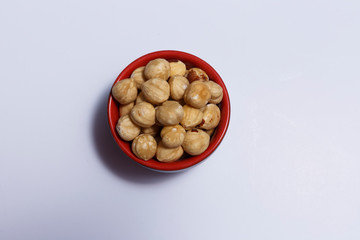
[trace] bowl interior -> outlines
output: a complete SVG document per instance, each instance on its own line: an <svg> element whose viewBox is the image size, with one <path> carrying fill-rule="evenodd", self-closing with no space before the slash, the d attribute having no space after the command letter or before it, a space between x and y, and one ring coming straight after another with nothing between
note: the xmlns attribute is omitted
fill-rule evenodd
<svg viewBox="0 0 360 240"><path fill-rule="evenodd" d="M149 61L158 58L163 58L172 61L180 60L186 64L187 68L196 67L203 69L208 74L209 78L220 85L223 89L223 100L219 106L221 111L221 119L219 124L210 141L210 145L201 155L195 156L186 155L180 160L170 163L162 163L152 159L145 161L136 157L132 152L131 147L131 142L123 141L116 132L116 125L119 118L119 105L112 96L110 91L108 103L108 119L111 132L115 140L122 150L131 158L143 166L156 170L163 171L176 171L188 168L200 162L209 156L220 144L227 130L230 117L230 105L228 93L224 83L218 73L207 63L201 59L193 55L184 52L176 51L172 51L160 51L147 54L137 59L128 65L120 74L115 81L114 84L122 79L129 78L132 72L137 68L141 66L145 66Z"/></svg>

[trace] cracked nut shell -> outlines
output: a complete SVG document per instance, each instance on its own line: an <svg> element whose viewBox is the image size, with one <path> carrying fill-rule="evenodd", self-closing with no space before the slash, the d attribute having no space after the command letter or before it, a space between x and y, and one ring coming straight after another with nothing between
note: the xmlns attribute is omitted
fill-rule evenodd
<svg viewBox="0 0 360 240"><path fill-rule="evenodd" d="M154 138L154 137L148 134L141 134L135 138L132 143L132 150L133 152L137 157L146 161L154 157L156 153L157 147L157 143Z"/></svg>

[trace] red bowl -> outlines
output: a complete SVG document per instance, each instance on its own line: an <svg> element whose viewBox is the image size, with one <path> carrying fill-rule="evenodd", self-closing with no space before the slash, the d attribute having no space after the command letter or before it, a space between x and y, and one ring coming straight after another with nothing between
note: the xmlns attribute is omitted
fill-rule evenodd
<svg viewBox="0 0 360 240"><path fill-rule="evenodd" d="M196 67L203 69L208 74L209 78L220 85L223 89L223 100L219 106L221 111L221 119L219 124L210 141L209 147L201 154L197 156L189 156L174 162L168 163L163 163L153 159L146 161L143 160L134 155L131 149L131 142L123 141L119 136L116 130L116 125L119 118L119 105L112 96L110 91L108 102L108 120L111 132L116 142L123 151L132 159L143 166L153 170L165 172L177 171L189 168L199 163L208 157L218 147L225 135L229 124L230 116L230 102L228 93L226 87L219 74L207 63L203 60L191 54L179 51L167 50L165 51L158 51L147 54L137 59L128 65L119 75L115 81L114 84L122 79L129 78L132 72L137 68L141 66L145 66L149 61L158 58L163 58L169 60L180 60L186 64L187 68Z"/></svg>

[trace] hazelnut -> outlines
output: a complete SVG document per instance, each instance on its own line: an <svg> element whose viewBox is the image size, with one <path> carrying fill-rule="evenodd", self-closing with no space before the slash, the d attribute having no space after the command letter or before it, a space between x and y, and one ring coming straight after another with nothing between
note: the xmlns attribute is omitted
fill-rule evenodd
<svg viewBox="0 0 360 240"><path fill-rule="evenodd" d="M146 79L160 78L161 79L166 80L169 78L170 74L170 65L168 61L164 59L160 58L150 61L146 66L144 72Z"/></svg>
<svg viewBox="0 0 360 240"><path fill-rule="evenodd" d="M156 108L156 118L158 122L162 125L166 126L171 125L175 125L179 123L182 119L184 115L184 111L183 108L178 102L174 101L166 101L161 105Z"/></svg>
<svg viewBox="0 0 360 240"><path fill-rule="evenodd" d="M117 126L116 124L116 129L119 135L122 139L126 141L130 141L132 140L140 134L140 127L133 123L128 114L123 116L118 120Z"/></svg>
<svg viewBox="0 0 360 240"><path fill-rule="evenodd" d="M135 138L132 143L132 150L135 155L139 158L144 160L148 160L154 157L156 153L157 147L157 143L154 138L154 137L148 134L141 134Z"/></svg>
<svg viewBox="0 0 360 240"><path fill-rule="evenodd" d="M180 146L179 146L175 148L166 148L161 140L158 144L158 146L156 152L156 157L158 161L163 162L173 162L179 159L180 159L183 154L183 148Z"/></svg>
<svg viewBox="0 0 360 240"><path fill-rule="evenodd" d="M170 148L174 148L179 146L183 143L185 136L186 132L184 128L182 126L178 125L173 125L175 126L165 126L161 131L160 135L162 139L162 142L164 146Z"/></svg>
<svg viewBox="0 0 360 240"><path fill-rule="evenodd" d="M154 138L160 131L161 127L155 124L150 127L145 128L141 128L141 132L145 134L149 134L153 136Z"/></svg>
<svg viewBox="0 0 360 240"><path fill-rule="evenodd" d="M209 103L217 104L221 102L223 97L223 90L221 86L213 81L206 81L208 82L203 82L208 85L209 89L210 89L211 97L209 101Z"/></svg>
<svg viewBox="0 0 360 240"><path fill-rule="evenodd" d="M116 82L112 88L112 94L113 96L119 103L124 105L129 103L135 101L135 100L137 96L137 90L136 85L134 80L130 78L129 78L118 81L117 84Z"/></svg>
<svg viewBox="0 0 360 240"><path fill-rule="evenodd" d="M196 126L201 123L203 117L203 113L199 110L201 109L194 108L188 105L184 105L183 108L184 112L184 116L180 123L186 130L190 129Z"/></svg>
<svg viewBox="0 0 360 240"><path fill-rule="evenodd" d="M201 124L199 125L202 129L206 129L207 130L215 128L219 124L220 120L220 110L218 106L214 104L208 104L203 112L203 116Z"/></svg>
<svg viewBox="0 0 360 240"><path fill-rule="evenodd" d="M130 116L134 123L141 127L149 127L155 124L155 110L154 106L149 103L145 102L141 102L141 103L135 105L132 109L130 113Z"/></svg>
<svg viewBox="0 0 360 240"><path fill-rule="evenodd" d="M137 104L141 102L146 102L146 100L144 96L143 92L140 92L137 97L135 103Z"/></svg>
<svg viewBox="0 0 360 240"><path fill-rule="evenodd" d="M134 70L131 75L131 78L134 79L135 83L136 83L137 89L140 89L142 84L146 81L146 79L144 73L145 66L141 66L143 67L140 67Z"/></svg>
<svg viewBox="0 0 360 240"><path fill-rule="evenodd" d="M168 82L164 80L158 78L154 78L149 80L142 84L142 92L146 100L151 103L156 105L161 103L165 101L169 98L170 94L170 88Z"/></svg>
<svg viewBox="0 0 360 240"><path fill-rule="evenodd" d="M176 76L174 75L184 76L186 72L186 65L182 62L178 60L177 62L170 62L170 76Z"/></svg>
<svg viewBox="0 0 360 240"><path fill-rule="evenodd" d="M183 98L185 91L187 88L189 84L189 81L185 77L177 75L175 75L170 78L168 82L170 87L170 94L171 98L175 100L179 100Z"/></svg>
<svg viewBox="0 0 360 240"><path fill-rule="evenodd" d="M189 69L186 75L186 76L190 83L194 81L200 80L201 81L208 81L209 79L208 75L202 69L198 68L192 68L190 69Z"/></svg>
<svg viewBox="0 0 360 240"><path fill-rule="evenodd" d="M120 117L130 113L130 112L134 105L134 102L130 102L130 103L123 105L120 104L119 107L119 115Z"/></svg>
<svg viewBox="0 0 360 240"><path fill-rule="evenodd" d="M199 129L194 129L187 131L185 137L183 144L182 144L184 151L193 156L198 155L202 153L208 148L210 141L210 136L205 132Z"/></svg>
<svg viewBox="0 0 360 240"><path fill-rule="evenodd" d="M187 104L192 106L196 108L200 108L206 105L210 99L211 97L210 89L209 89L208 85L201 81L195 81L190 84L186 90L184 95L184 99Z"/></svg>

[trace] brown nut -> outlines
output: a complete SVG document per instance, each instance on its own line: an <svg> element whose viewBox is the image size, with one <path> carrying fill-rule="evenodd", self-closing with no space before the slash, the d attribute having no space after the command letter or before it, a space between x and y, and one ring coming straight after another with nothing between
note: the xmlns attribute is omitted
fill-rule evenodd
<svg viewBox="0 0 360 240"><path fill-rule="evenodd" d="M170 77L173 76L177 75L182 76L184 76L186 72L186 65L182 62L178 60L177 62L170 62Z"/></svg>
<svg viewBox="0 0 360 240"><path fill-rule="evenodd" d="M120 104L119 107L119 115L120 117L130 113L130 112L134 105L134 102L133 102L123 105Z"/></svg>
<svg viewBox="0 0 360 240"><path fill-rule="evenodd" d="M199 126L200 128L208 130L217 127L220 121L220 110L218 106L214 104L208 104L203 112L203 116L202 121Z"/></svg>
<svg viewBox="0 0 360 240"><path fill-rule="evenodd" d="M187 88L189 84L189 81L185 77L177 75L175 75L170 78L168 82L170 87L170 94L171 98L175 100L179 100L183 98L185 91Z"/></svg>
<svg viewBox="0 0 360 240"><path fill-rule="evenodd" d="M157 147L157 143L154 138L154 137L148 134L141 134L135 138L132 143L132 150L133 152L137 157L146 161L154 157L156 153Z"/></svg>
<svg viewBox="0 0 360 240"><path fill-rule="evenodd" d="M165 147L162 141L160 141L157 148L156 155L157 160L161 162L173 162L179 159L180 159L183 154L183 149L181 146L174 148L169 148Z"/></svg>
<svg viewBox="0 0 360 240"><path fill-rule="evenodd" d="M156 108L156 119L161 125L166 126L171 125L175 125L177 124L183 119L184 113L183 107L177 102L175 101L166 101Z"/></svg>
<svg viewBox="0 0 360 240"><path fill-rule="evenodd" d="M203 117L203 113L199 110L201 109L194 108L188 105L184 105L183 108L184 112L184 116L180 123L186 130L188 130L196 126L201 123Z"/></svg>
<svg viewBox="0 0 360 240"><path fill-rule="evenodd" d="M186 90L184 95L184 99L187 104L192 106L196 108L200 108L206 105L210 99L211 97L210 89L209 89L208 85L201 81L195 81L190 84Z"/></svg>
<svg viewBox="0 0 360 240"><path fill-rule="evenodd" d="M208 82L203 82L208 85L209 89L210 89L211 97L209 101L209 103L217 104L221 102L223 97L223 90L221 86L213 81L206 81Z"/></svg>
<svg viewBox="0 0 360 240"><path fill-rule="evenodd" d="M210 141L210 136L205 132L199 129L193 129L188 131L187 130L183 144L182 144L184 151L193 156L198 155L202 153L208 148Z"/></svg>
<svg viewBox="0 0 360 240"><path fill-rule="evenodd" d="M186 75L186 76L190 83L194 81L199 81L197 80L204 81L208 81L209 79L208 75L202 69L198 68L193 68L189 69Z"/></svg>
<svg viewBox="0 0 360 240"><path fill-rule="evenodd" d="M146 66L144 72L146 79L160 78L161 79L166 80L169 78L170 74L170 65L168 61L164 59L160 58L150 61Z"/></svg>
<svg viewBox="0 0 360 240"><path fill-rule="evenodd" d="M131 75L131 78L134 79L135 83L136 83L137 89L140 89L142 84L146 81L146 79L144 73L145 66L141 66L143 67L140 67L134 70Z"/></svg>
<svg viewBox="0 0 360 240"><path fill-rule="evenodd" d="M132 109L130 113L130 116L134 123L141 127L149 127L155 124L155 109L153 105L149 103L145 102L141 102L141 103L135 105Z"/></svg>
<svg viewBox="0 0 360 240"><path fill-rule="evenodd" d="M143 92L140 92L137 97L135 103L137 104L141 102L146 102L146 100L143 94Z"/></svg>
<svg viewBox="0 0 360 240"><path fill-rule="evenodd" d="M178 125L173 125L175 126L167 126L162 128L160 135L162 139L162 143L163 143L165 147L170 148L175 148L179 146L183 143L185 136L186 132L185 130L182 126Z"/></svg>
<svg viewBox="0 0 360 240"><path fill-rule="evenodd" d="M117 126L116 124L116 129L119 135L122 139L126 141L130 141L132 140L140 134L140 127L135 124L130 118L128 114L123 116L118 120Z"/></svg>
<svg viewBox="0 0 360 240"><path fill-rule="evenodd" d="M156 105L166 101L169 98L170 94L170 88L168 82L164 80L158 78L154 78L149 80L142 84L142 92L146 100L151 103Z"/></svg>
<svg viewBox="0 0 360 240"><path fill-rule="evenodd" d="M112 88L112 94L113 96L119 103L124 105L129 103L135 101L135 100L137 96L137 90L136 85L134 80L130 78L126 78L128 79L121 80L116 83L115 84Z"/></svg>
<svg viewBox="0 0 360 240"><path fill-rule="evenodd" d="M146 128L141 128L141 132L145 134L149 134L153 136L154 137L160 132L161 128L161 127L155 124L150 127Z"/></svg>

